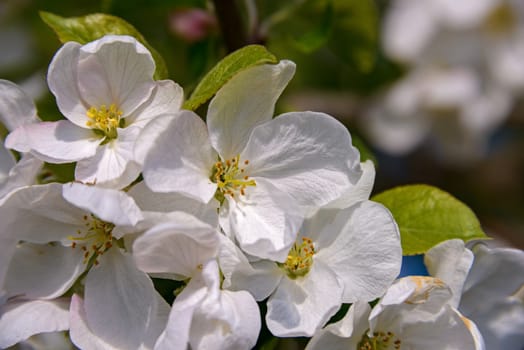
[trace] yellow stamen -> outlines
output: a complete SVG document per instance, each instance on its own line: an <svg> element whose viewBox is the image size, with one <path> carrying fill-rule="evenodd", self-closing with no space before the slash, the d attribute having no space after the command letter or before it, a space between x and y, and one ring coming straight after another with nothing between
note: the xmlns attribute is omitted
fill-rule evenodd
<svg viewBox="0 0 524 350"><path fill-rule="evenodd" d="M510 32L516 26L517 20L516 16L513 12L511 6L507 4L501 4L494 9L487 17L484 23L485 28L489 33L498 34L504 34Z"/></svg>
<svg viewBox="0 0 524 350"><path fill-rule="evenodd" d="M117 137L117 129L121 123L121 117L123 113L115 104L111 104L108 109L106 105L101 105L100 108L92 107L85 113L89 119L86 123L87 126L91 128L105 136L109 139L113 139Z"/></svg>
<svg viewBox="0 0 524 350"><path fill-rule="evenodd" d="M68 239L72 241L71 246L75 250L78 246L84 253L84 258L83 263L87 264L91 262L97 265L98 263L97 257L103 254L113 246L113 240L112 231L114 227L114 224L103 221L91 214L89 218L86 214L82 219L85 221L86 231L77 230L75 236L69 236Z"/></svg>
<svg viewBox="0 0 524 350"><path fill-rule="evenodd" d="M249 176L245 175L244 176L245 168L240 168L240 157L238 154L236 157L225 161L219 161L214 164L210 178L212 182L217 183L217 190L215 197L221 204L224 200L226 195L228 195L235 199L235 194L242 196L246 196L246 188L249 186L256 186L256 183L254 179L249 179ZM249 164L249 160L244 160L245 165Z"/></svg>
<svg viewBox="0 0 524 350"><path fill-rule="evenodd" d="M395 337L395 334L391 332L386 333L381 331L379 332L375 332L370 337L366 331L361 340L357 346L357 350L401 350L401 340Z"/></svg>
<svg viewBox="0 0 524 350"><path fill-rule="evenodd" d="M294 279L298 277L305 276L309 271L313 263L313 257L315 253L315 249L312 240L306 237L302 237L300 245L297 241L290 250L288 254L287 258L285 262L279 265L286 273L290 278Z"/></svg>

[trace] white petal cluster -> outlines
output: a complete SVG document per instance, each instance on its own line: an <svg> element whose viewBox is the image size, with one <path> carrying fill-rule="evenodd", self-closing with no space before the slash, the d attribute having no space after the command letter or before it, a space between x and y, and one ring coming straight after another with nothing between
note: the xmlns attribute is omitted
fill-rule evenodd
<svg viewBox="0 0 524 350"><path fill-rule="evenodd" d="M484 338L487 349L501 349L516 350L521 348L524 340L524 251L512 248L490 248L483 243L478 243L469 249L459 240L450 240L437 245L427 252L425 259L425 263L430 274L443 280L451 287L453 294L450 304L455 307L465 316L475 322Z"/></svg>
<svg viewBox="0 0 524 350"><path fill-rule="evenodd" d="M317 333L308 344L307 349L354 349L359 350L392 349L426 349L431 350L443 349L448 350L471 349L479 350L484 348L480 335L471 321L464 317L447 303L452 294L450 289L441 280L431 277L411 276L400 279L394 283L376 305L372 309L367 303L357 302L352 305L345 316L339 321L329 325Z"/></svg>
<svg viewBox="0 0 524 350"><path fill-rule="evenodd" d="M459 257L442 279L413 277L395 281L400 270L402 252L398 227L388 209L369 199L376 174L372 162L362 162L346 128L330 115L312 112L290 112L274 117L275 103L294 74L295 64L287 60L248 68L231 78L210 101L205 123L197 113L182 109L183 90L171 80L153 81L155 65L150 53L134 39L126 36L106 36L89 44L66 43L56 54L49 69L48 82L64 119L54 122L39 122L34 106L12 83L0 81L0 114L9 134L4 145L22 154L18 164L8 149L9 163L2 162L2 181L12 182L0 196L0 348L7 348L37 335L65 331L71 342L80 349L248 349L256 347L263 327L276 337L314 336L309 347L380 349L420 348L429 349L481 349L484 343L475 325L457 310L457 289L472 293L484 280L471 269L471 283L462 283L471 259ZM76 162L74 182L61 183L35 177L37 169L23 164L27 157L38 164ZM335 324L329 321L351 303L347 315ZM168 294L160 294L159 283L169 283ZM442 347L441 338L450 339L448 347ZM468 297L461 297L465 314Z"/></svg>
<svg viewBox="0 0 524 350"><path fill-rule="evenodd" d="M382 27L383 49L389 57L406 67L405 74L372 101L362 120L364 128L376 146L392 154L406 154L428 139L438 146L438 151L446 161L463 162L481 157L487 146L489 136L508 116L516 98L524 93L524 69L521 63L524 59L524 4L518 0L478 0L466 1L430 0L426 1L406 0L395 0L390 3Z"/></svg>
<svg viewBox="0 0 524 350"><path fill-rule="evenodd" d="M152 56L146 48L132 37L109 35L83 46L75 42L68 42L57 52L50 65L48 73L48 85L56 99L58 107L66 119L55 122L45 122L26 125L18 128L9 135L6 141L6 146L21 152L28 152L45 161L52 163L76 162L75 177L79 181L94 183L115 188L122 188L128 185L139 176L141 169L134 156L134 148L138 134L148 121L164 113L179 111L183 98L182 89L172 81L153 81L155 65Z"/></svg>

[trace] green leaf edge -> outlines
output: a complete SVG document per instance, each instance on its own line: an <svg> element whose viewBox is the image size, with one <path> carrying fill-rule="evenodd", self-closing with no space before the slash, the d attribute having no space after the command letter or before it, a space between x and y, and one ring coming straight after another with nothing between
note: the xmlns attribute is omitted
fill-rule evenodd
<svg viewBox="0 0 524 350"><path fill-rule="evenodd" d="M263 46L254 44L244 47L231 53L225 57L210 70L199 83L187 101L183 104L183 109L194 110L211 98L224 85L236 74L248 68L263 64L274 64L278 63L278 59Z"/></svg>
<svg viewBox="0 0 524 350"><path fill-rule="evenodd" d="M399 226L403 255L417 255L426 253L430 248L439 243L446 240L456 238L461 239L465 242L476 239L489 239L489 237L485 234L477 217L473 211L464 203L449 193L437 187L425 184L412 184L408 185L398 186L375 195L370 200L380 203L389 209L398 225L397 214L389 205L390 203L383 198L389 196L393 193L404 191L409 188L420 191L437 191L438 194L444 198L448 198L462 208L467 215L471 217L473 223L470 228L470 231L475 233L466 237L462 236L450 237L430 244L426 243L427 247L424 249L418 250L407 247L406 237L414 236L411 234L402 234L407 228Z"/></svg>
<svg viewBox="0 0 524 350"><path fill-rule="evenodd" d="M167 67L163 58L146 40L140 32L132 25L120 17L102 13L95 13L84 16L76 17L64 17L44 11L39 12L41 18L56 34L59 40L63 43L70 41L74 41L83 44L96 40L108 34L121 35L128 35L133 37L145 46L151 53L156 65L154 76L155 80L167 79L168 75ZM95 35L90 35L82 32L80 25L84 27L88 24L100 22L101 20L108 21L113 21L119 25L112 26L112 30L101 32L95 32ZM60 23L68 23L69 27Z"/></svg>

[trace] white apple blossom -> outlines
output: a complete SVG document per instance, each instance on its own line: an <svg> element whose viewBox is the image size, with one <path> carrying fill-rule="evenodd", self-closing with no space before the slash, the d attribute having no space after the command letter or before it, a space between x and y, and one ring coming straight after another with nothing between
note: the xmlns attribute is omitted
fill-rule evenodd
<svg viewBox="0 0 524 350"><path fill-rule="evenodd" d="M266 320L269 329L275 336L311 336L333 316L343 303L352 303L358 300L370 301L382 295L400 272L401 256L400 238L397 226L388 210L379 204L369 201L362 201L346 209L328 209L320 210L313 216L305 221L294 244L283 263L262 260L249 262L239 249L225 239L219 261L225 278L223 286L234 290L249 290L260 302L268 297Z"/></svg>
<svg viewBox="0 0 524 350"><path fill-rule="evenodd" d="M5 148L3 141L0 147L0 204L10 192L20 187L30 185L36 183L37 176L42 167L43 162L35 158L29 154L22 154L18 163L11 151ZM10 131L21 125L38 122L38 119L34 103L20 87L9 81L0 79L0 121L7 130ZM8 266L16 244L16 241L6 235L0 234L0 305L2 305L7 297L7 293L4 289L4 285L3 281L6 274Z"/></svg>
<svg viewBox="0 0 524 350"><path fill-rule="evenodd" d="M90 334L115 348L139 348L147 342L153 343L163 327L162 322L156 322L159 306L151 279L143 272L137 269L130 255L124 251L123 235L142 219L141 212L132 199L123 192L75 183L65 184L54 184L26 187L13 192L2 206L0 231L22 242L18 248L23 254L15 252L5 279L5 289L15 297L29 299L49 299L61 295L72 286L80 275L87 272L80 282L83 286L84 305ZM41 251L51 249L55 251L43 257ZM78 334L72 327L71 332ZM85 336L86 332L78 331Z"/></svg>
<svg viewBox="0 0 524 350"><path fill-rule="evenodd" d="M0 121L8 131L12 131L21 125L35 123L39 121L34 103L20 87L9 81L0 79ZM43 162L36 159L30 154L23 154L17 163L11 151L5 148L3 141L0 147L0 199L14 189L23 186L34 184L38 173L42 169Z"/></svg>
<svg viewBox="0 0 524 350"><path fill-rule="evenodd" d="M422 2L414 0L396 0L392 2L383 22L383 45L387 54L393 59L410 64L433 62L467 63L478 68L482 65L490 72L490 76L503 86L512 89L519 89L523 87L522 68L517 62L521 61L524 53L521 43L524 33L524 4L518 0L465 0L458 3L451 0L430 0ZM416 22L417 30L412 30Z"/></svg>
<svg viewBox="0 0 524 350"><path fill-rule="evenodd" d="M514 100L507 90L485 84L480 76L472 69L466 66L442 66L427 64L413 68L408 74L371 102L362 125L373 143L379 148L392 154L400 155L408 153L427 139L435 140L447 162L460 162L477 159L485 153L488 138L492 131L503 122L509 112Z"/></svg>
<svg viewBox="0 0 524 350"><path fill-rule="evenodd" d="M430 274L439 278L449 284L453 292L453 298L449 303L470 319L475 322L483 336L488 349L497 349L520 350L524 341L524 254L521 250L510 248L490 248L481 243L476 244L471 250L466 248L463 241L456 239L442 242L431 249L426 253L424 261Z"/></svg>
<svg viewBox="0 0 524 350"><path fill-rule="evenodd" d="M379 96L372 101L362 120L364 128L372 141L382 150L397 155L406 154L426 140L433 141L444 161L457 164L474 161L485 154L489 138L494 130L502 124L511 111L515 98L524 91L524 71L520 63L524 58L524 4L518 0L466 0L459 3L448 0L431 0L425 1L397 0L391 2L383 23L383 45L388 56L407 65L407 74Z"/></svg>
<svg viewBox="0 0 524 350"><path fill-rule="evenodd" d="M196 349L248 349L254 347L261 326L258 306L252 296L246 291L235 291L222 290L220 286L220 276L216 259L219 241L219 234L215 228L204 223L187 214L185 220L181 216L177 221L157 225L136 239L133 245L134 257L138 267L144 271L154 274L170 275L177 280L190 280L176 297L171 310L166 328L160 336L155 346L156 350L171 349L185 349L189 347Z"/></svg>
<svg viewBox="0 0 524 350"><path fill-rule="evenodd" d="M57 101L60 111L68 119L55 122L44 122L20 127L9 135L6 141L7 147L24 152L30 152L41 159L53 163L77 162L74 176L77 180L121 188L132 182L140 174L141 166L134 160L133 151L138 133L148 121L166 112L175 112L180 109L183 98L182 89L172 81L167 80L154 82L153 77L155 64L149 51L133 37L108 35L83 46L75 42L68 42L57 52L50 65L48 75L48 84Z"/></svg>
<svg viewBox="0 0 524 350"><path fill-rule="evenodd" d="M282 61L276 65L261 65L242 71L221 88L210 103L207 116L207 125L193 112L183 112L174 117L168 116L159 118L147 125L140 137L136 151L138 160L144 160L143 181L155 192L177 192L208 204L214 198L221 204L219 210L219 223L224 232L235 239L243 250L252 255L282 261L295 240L296 233L303 219L306 208L324 205L337 198L357 181L360 175L353 170L353 165L359 161L358 151L351 145L351 138L345 127L333 118L324 114L309 112L286 113L272 120L275 102L294 73L295 65L289 61Z"/></svg>
<svg viewBox="0 0 524 350"><path fill-rule="evenodd" d="M365 350L388 349L394 350L405 349L452 350L483 349L482 339L471 321L467 319L449 305L447 301L451 296L451 291L443 282L436 278L411 276L400 279L391 286L372 310L368 303L358 301L352 305L345 316L339 321L328 326L316 333L305 349L311 350L320 349L342 349Z"/></svg>

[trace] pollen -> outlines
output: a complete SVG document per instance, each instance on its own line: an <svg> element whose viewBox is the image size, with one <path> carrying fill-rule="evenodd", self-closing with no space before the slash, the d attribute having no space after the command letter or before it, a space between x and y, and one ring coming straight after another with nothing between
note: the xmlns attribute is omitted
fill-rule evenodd
<svg viewBox="0 0 524 350"><path fill-rule="evenodd" d="M245 174L246 172L246 168L241 166L240 156L238 155L231 159L227 159L224 161L217 161L213 166L210 178L211 181L217 184L217 190L215 197L221 204L227 196L233 198L245 196L247 187L256 186L256 181ZM249 164L249 160L244 160L243 164L246 166Z"/></svg>
<svg viewBox="0 0 524 350"><path fill-rule="evenodd" d="M485 28L489 33L496 34L505 34L510 32L516 27L517 21L516 15L513 12L510 5L506 4L502 4L495 7L488 15L484 23Z"/></svg>
<svg viewBox="0 0 524 350"><path fill-rule="evenodd" d="M394 333L390 332L374 332L372 336L371 336L366 332L357 346L357 350L400 350L402 343L400 339L396 337Z"/></svg>
<svg viewBox="0 0 524 350"><path fill-rule="evenodd" d="M313 263L313 257L315 253L315 249L312 240L304 236L300 241L294 243L293 247L289 251L287 258L285 262L278 265L286 272L286 273L290 278L294 279L298 277L305 276L309 271Z"/></svg>
<svg viewBox="0 0 524 350"><path fill-rule="evenodd" d="M84 258L83 263L86 264L93 263L94 265L98 265L98 257L102 255L112 247L114 239L112 235L112 231L114 227L114 224L103 221L92 214L89 216L86 215L82 218L84 222L85 230L77 230L75 234L68 237L69 240L72 241L71 246L73 250L78 248L84 252Z"/></svg>
<svg viewBox="0 0 524 350"><path fill-rule="evenodd" d="M107 105L102 105L98 108L92 106L86 113L88 120L86 124L88 127L103 135L109 139L115 139L117 136L117 128L121 125L122 121L121 118L123 113L115 104L111 104L108 109Z"/></svg>

